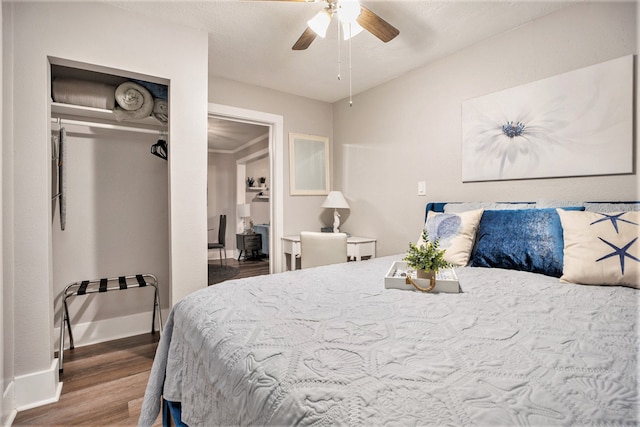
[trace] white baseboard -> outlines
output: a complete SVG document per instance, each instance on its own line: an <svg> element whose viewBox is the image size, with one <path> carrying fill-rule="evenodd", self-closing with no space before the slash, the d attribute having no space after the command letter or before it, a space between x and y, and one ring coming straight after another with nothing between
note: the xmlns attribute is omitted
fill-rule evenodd
<svg viewBox="0 0 640 427"><path fill-rule="evenodd" d="M2 408L3 412L1 415L1 423L3 427L9 427L12 425L15 418L17 414L17 411L14 405L15 400L14 393L14 381L10 381L3 393L2 400ZM7 408L12 408L8 411Z"/></svg>
<svg viewBox="0 0 640 427"><path fill-rule="evenodd" d="M149 333L151 329L152 311L151 311L125 316L82 323L72 323L71 327L74 340L74 347L79 347L122 338ZM54 351L59 351L60 326L56 326L54 330L55 341L54 346ZM69 336L65 329L65 349L69 349ZM168 314L168 310L162 310L162 319L165 320ZM158 331L157 320L155 322L155 330Z"/></svg>
<svg viewBox="0 0 640 427"><path fill-rule="evenodd" d="M11 427L17 415L17 411L16 409L12 409L5 421L4 427Z"/></svg>
<svg viewBox="0 0 640 427"><path fill-rule="evenodd" d="M62 388L62 384L59 380L58 371L58 360L54 358L49 369L42 371L15 377L15 390L14 395L15 403L15 407L18 412L51 403L58 402Z"/></svg>
<svg viewBox="0 0 640 427"><path fill-rule="evenodd" d="M52 360L51 367L46 370L16 377L11 389L5 392L3 398L9 407L14 407L18 412L58 401L62 388L62 384L59 380L58 359ZM72 330L74 338L74 346L78 347L116 339L143 334L151 331L152 310L147 312L97 321L76 324L72 324ZM54 331L56 339L54 351L59 350L59 325ZM163 319L167 319L168 311L163 310ZM68 348L68 334L65 334L66 348ZM14 420L10 419L9 426ZM158 329L156 320L156 330Z"/></svg>

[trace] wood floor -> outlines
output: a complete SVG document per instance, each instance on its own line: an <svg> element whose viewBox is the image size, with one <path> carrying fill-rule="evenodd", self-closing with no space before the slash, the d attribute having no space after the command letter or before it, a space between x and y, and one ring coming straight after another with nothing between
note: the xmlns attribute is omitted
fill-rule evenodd
<svg viewBox="0 0 640 427"><path fill-rule="evenodd" d="M62 392L58 402L25 411L19 412L14 422L13 426L70 426L74 425L95 426L108 426L112 425L133 426L137 425L147 381L160 334L156 332L83 347L78 347L73 350L65 350L64 372L59 376L63 384ZM157 425L161 425L161 416L157 421Z"/></svg>
<svg viewBox="0 0 640 427"><path fill-rule="evenodd" d="M232 266L239 267L240 271L239 275L233 278L235 279L240 278L251 277L261 275L269 274L269 264L268 259L256 260L241 261L239 262L235 259L226 259L227 265ZM219 260L210 260L209 263L219 263Z"/></svg>
<svg viewBox="0 0 640 427"><path fill-rule="evenodd" d="M145 389L160 333L142 335L66 350L64 354L64 371L59 378L64 384L59 402L20 412L12 424L16 426L70 426L74 425L91 426L136 426L140 412ZM269 273L269 261L238 261L234 259L228 259L226 264L240 267L240 274L234 278L250 277ZM161 425L161 416L154 425Z"/></svg>

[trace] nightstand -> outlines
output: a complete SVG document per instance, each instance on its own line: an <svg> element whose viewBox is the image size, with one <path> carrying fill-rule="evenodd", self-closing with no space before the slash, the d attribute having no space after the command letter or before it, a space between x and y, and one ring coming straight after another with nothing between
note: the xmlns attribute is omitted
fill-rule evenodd
<svg viewBox="0 0 640 427"><path fill-rule="evenodd" d="M262 238L261 234L236 234L236 241L237 249L240 251L238 259L239 262L243 252L244 252L244 259L245 261L252 256L253 258L259 257L259 252L262 248ZM248 256L249 252L251 256Z"/></svg>

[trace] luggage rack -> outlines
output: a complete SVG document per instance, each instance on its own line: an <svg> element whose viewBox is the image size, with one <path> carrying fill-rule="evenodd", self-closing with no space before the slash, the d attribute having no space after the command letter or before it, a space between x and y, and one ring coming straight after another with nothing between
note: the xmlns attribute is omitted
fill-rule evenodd
<svg viewBox="0 0 640 427"><path fill-rule="evenodd" d="M96 293L101 293L113 290L123 290L146 287L148 285L154 287L154 300L152 320L151 333L155 333L156 312L157 310L158 328L159 332L162 333L162 321L157 278L151 274L138 274L136 275L124 276L80 281L72 283L66 286L63 292L63 312L61 318L60 333L59 364L59 373L63 372L63 358L64 344L65 322L69 333L70 349L74 349L74 345L67 302L68 297L86 295Z"/></svg>

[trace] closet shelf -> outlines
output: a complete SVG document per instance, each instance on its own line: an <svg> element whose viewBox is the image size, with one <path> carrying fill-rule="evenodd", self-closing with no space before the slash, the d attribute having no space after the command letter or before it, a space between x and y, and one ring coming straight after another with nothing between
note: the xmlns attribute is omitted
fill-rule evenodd
<svg viewBox="0 0 640 427"><path fill-rule="evenodd" d="M54 118L66 118L80 120L84 119L90 121L101 121L109 123L120 124L127 126L143 125L152 129L162 130L167 127L156 119L150 116L144 119L132 121L118 122L115 118L113 111L104 109L55 102L51 102L51 116Z"/></svg>

